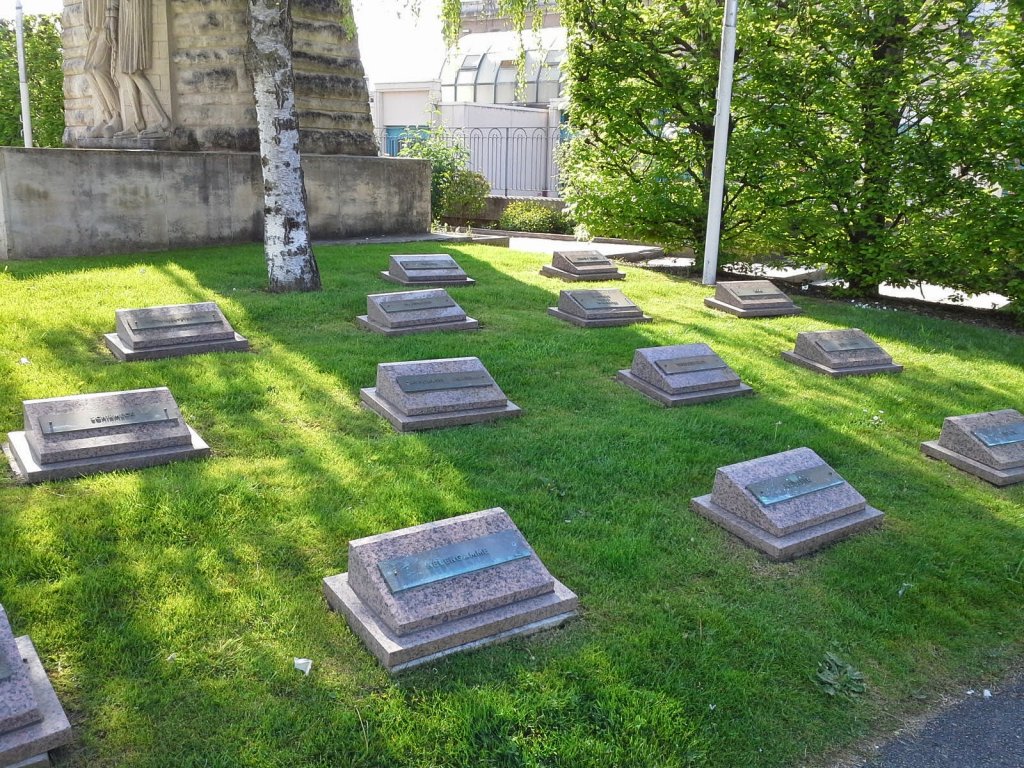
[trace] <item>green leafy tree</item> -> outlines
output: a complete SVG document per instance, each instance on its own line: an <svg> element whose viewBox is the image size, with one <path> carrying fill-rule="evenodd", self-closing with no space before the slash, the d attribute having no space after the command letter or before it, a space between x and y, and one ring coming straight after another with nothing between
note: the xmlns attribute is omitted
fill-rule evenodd
<svg viewBox="0 0 1024 768"><path fill-rule="evenodd" d="M29 87L33 142L38 147L61 147L64 128L63 97L63 75L60 19L55 14L24 17L24 32L26 67ZM23 146L19 76L17 61L15 21L3 19L0 23L0 146Z"/></svg>
<svg viewBox="0 0 1024 768"><path fill-rule="evenodd" d="M451 217L470 218L479 214L484 208L490 185L483 176L469 169L469 152L465 147L446 136L442 128L409 135L398 155L404 157L427 159L431 164L431 209L433 218Z"/></svg>

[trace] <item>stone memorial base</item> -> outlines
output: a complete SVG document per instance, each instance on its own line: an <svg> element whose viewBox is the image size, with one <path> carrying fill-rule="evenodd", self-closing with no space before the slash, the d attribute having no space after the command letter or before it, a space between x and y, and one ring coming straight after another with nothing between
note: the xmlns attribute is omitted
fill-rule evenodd
<svg viewBox="0 0 1024 768"><path fill-rule="evenodd" d="M622 280L626 279L626 274L618 270L613 270L605 272L596 272L585 274L576 274L563 270L551 265L543 265L540 271L541 275L572 282L576 282Z"/></svg>
<svg viewBox="0 0 1024 768"><path fill-rule="evenodd" d="M706 297L704 301L705 306L742 318L760 318L798 315L803 312L802 308L795 305L785 308L745 308L736 306L712 297Z"/></svg>
<svg viewBox="0 0 1024 768"><path fill-rule="evenodd" d="M884 516L882 512L870 506L841 518L831 520L782 536L774 535L715 504L710 494L691 499L691 509L702 516L721 526L754 548L762 552L774 561L787 561L815 551L833 542L878 524Z"/></svg>
<svg viewBox="0 0 1024 768"><path fill-rule="evenodd" d="M399 336L425 332L458 331L471 331L479 329L479 321L469 317L453 322L433 322L420 325L397 327L389 327L376 323L366 315L356 317L357 324L363 329L388 336Z"/></svg>
<svg viewBox="0 0 1024 768"><path fill-rule="evenodd" d="M605 327L614 327L653 322L652 318L642 313L638 316L632 315L627 315L619 317L610 317L590 319L577 316L561 310L557 307L548 307L548 314L578 327L586 328Z"/></svg>
<svg viewBox="0 0 1024 768"><path fill-rule="evenodd" d="M475 285L476 281L470 277L448 279L444 278L440 278L424 280L406 280L387 271L382 271L379 276L390 283L397 284L408 287L445 287L468 286Z"/></svg>
<svg viewBox="0 0 1024 768"><path fill-rule="evenodd" d="M8 433L8 441L2 447L17 481L28 484L80 477L92 474L127 469L138 469L188 459L209 456L211 452L208 444L190 427L186 426L191 439L191 444L144 450L41 464L33 457L24 431Z"/></svg>
<svg viewBox="0 0 1024 768"><path fill-rule="evenodd" d="M408 432L455 426L478 424L521 415L522 409L510 401L502 406L478 408L470 408L425 414L411 415L404 413L394 404L380 396L375 387L360 389L360 398L364 405L391 423L397 432Z"/></svg>
<svg viewBox="0 0 1024 768"><path fill-rule="evenodd" d="M576 615L578 597L550 574L504 510L495 508L350 541L347 572L323 579L324 594L331 608L344 615L351 628L388 672L397 672L447 656L557 626Z"/></svg>
<svg viewBox="0 0 1024 768"><path fill-rule="evenodd" d="M903 365L892 363L858 365L840 368L833 368L822 362L812 360L792 351L784 351L780 354L784 359L813 371L827 375L834 378L859 375L871 375L883 373L899 373L903 371Z"/></svg>
<svg viewBox="0 0 1024 768"><path fill-rule="evenodd" d="M705 403L739 396L754 395L753 389L747 385L741 382L733 386L715 389L686 392L675 394L664 391L637 377L629 369L617 371L616 380L636 390L659 404L669 407Z"/></svg>
<svg viewBox="0 0 1024 768"><path fill-rule="evenodd" d="M945 461L959 469L976 476L994 485L1001 487L1024 482L1024 466L1010 469L1002 470L992 467L941 446L938 441L930 441L921 443L921 449L923 453L932 458Z"/></svg>
<svg viewBox="0 0 1024 768"><path fill-rule="evenodd" d="M115 356L119 360L124 362L141 361L216 352L243 351L248 351L250 347L248 340L244 337L234 332L234 339L216 341L175 344L159 347L152 347L141 349L129 349L116 333L104 334L106 346Z"/></svg>
<svg viewBox="0 0 1024 768"><path fill-rule="evenodd" d="M0 765L13 767L21 765L32 767L49 765L48 751L71 741L71 726L48 678L33 644L27 635L15 639L28 676L41 719L35 722L5 733L0 733Z"/></svg>

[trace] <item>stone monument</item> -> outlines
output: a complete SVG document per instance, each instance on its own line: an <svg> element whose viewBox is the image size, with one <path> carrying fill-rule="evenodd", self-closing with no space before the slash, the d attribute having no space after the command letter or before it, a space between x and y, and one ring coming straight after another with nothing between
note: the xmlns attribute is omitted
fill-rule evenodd
<svg viewBox="0 0 1024 768"><path fill-rule="evenodd" d="M577 614L578 597L550 574L505 511L495 508L349 542L348 572L323 579L324 594L331 608L343 614L352 629L389 673L395 673L458 652L465 651L558 626Z"/></svg>
<svg viewBox="0 0 1024 768"><path fill-rule="evenodd" d="M368 330L390 336L395 336L434 331L450 331L477 330L480 322L467 316L464 310L452 299L444 289L425 290L394 293L372 294L367 296L367 314L356 318L359 325Z"/></svg>
<svg viewBox="0 0 1024 768"><path fill-rule="evenodd" d="M3 449L16 476L21 482L32 483L82 476L99 472L146 467L210 454L210 448L184 420L172 395L166 387L154 388L23 401L24 431L10 432Z"/></svg>
<svg viewBox="0 0 1024 768"><path fill-rule="evenodd" d="M769 317L783 316L800 314L803 310L796 306L789 297L768 280L723 281L717 284L714 297L705 298L704 302L706 306L744 318Z"/></svg>
<svg viewBox="0 0 1024 768"><path fill-rule="evenodd" d="M651 322L652 318L646 315L618 289L596 289L592 290L561 290L557 307L548 307L548 314L577 326L586 328L623 326L633 324Z"/></svg>
<svg viewBox="0 0 1024 768"><path fill-rule="evenodd" d="M626 274L618 270L615 265L608 257L596 250L581 250L577 251L554 251L551 265L543 265L539 274L568 281L591 281L620 280L625 279Z"/></svg>
<svg viewBox="0 0 1024 768"><path fill-rule="evenodd" d="M17 765L40 766L49 765L48 751L70 742L72 737L70 724L52 686L29 636L15 637L4 608L0 605L0 766L13 766Z"/></svg>
<svg viewBox="0 0 1024 768"><path fill-rule="evenodd" d="M691 509L721 526L775 561L788 560L814 551L832 542L879 523L884 514L869 506L861 495L809 448L800 448L728 466L718 469L711 494L691 499Z"/></svg>
<svg viewBox="0 0 1024 768"><path fill-rule="evenodd" d="M902 366L894 363L892 357L860 329L853 328L840 330L804 332L798 334L794 350L780 353L784 359L812 370L835 378L854 375L870 375L878 373L898 373L904 370Z"/></svg>
<svg viewBox="0 0 1024 768"><path fill-rule="evenodd" d="M376 387L360 389L360 398L366 406L389 421L397 431L404 432L478 423L519 416L522 410L508 399L476 356L407 362L383 363L377 366Z"/></svg>
<svg viewBox="0 0 1024 768"><path fill-rule="evenodd" d="M945 418L938 441L921 443L921 450L928 456L945 461L960 469L983 479L997 486L1006 486L1024 481L1024 416L1016 410L1006 409L997 411Z"/></svg>
<svg viewBox="0 0 1024 768"><path fill-rule="evenodd" d="M389 263L389 270L379 273L385 280L403 285L430 286L455 286L475 284L475 280L469 278L455 260L447 254L407 254L403 255L391 255Z"/></svg>
<svg viewBox="0 0 1024 768"><path fill-rule="evenodd" d="M202 302L192 304L168 305L137 309L119 309L115 311L116 332L104 336L107 347L121 361L149 360L219 351L245 351L249 349L248 340L236 333L215 302Z"/></svg>
<svg viewBox="0 0 1024 768"><path fill-rule="evenodd" d="M737 375L706 343L689 344L636 349L631 369L618 371L616 379L658 403L669 407L707 402L736 396L753 395L753 390L741 381Z"/></svg>

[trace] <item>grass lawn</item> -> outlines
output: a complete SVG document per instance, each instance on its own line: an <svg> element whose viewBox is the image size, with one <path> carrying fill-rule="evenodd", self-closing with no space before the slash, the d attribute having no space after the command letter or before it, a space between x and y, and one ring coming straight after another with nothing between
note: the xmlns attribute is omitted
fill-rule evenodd
<svg viewBox="0 0 1024 768"><path fill-rule="evenodd" d="M215 450L211 459L27 487L0 479L0 597L18 634L31 634L76 730L75 744L58 753L58 765L82 767L517 766L804 766L964 687L990 687L1024 652L1024 486L1000 490L920 454L919 442L936 438L944 416L1024 406L1024 344L1020 337L942 320L799 298L804 316L744 321L703 307L708 288L630 267L622 290L656 321L644 326L582 330L546 315L563 283L537 275L546 257L481 246L448 248L478 285L449 292L483 326L480 332L386 338L355 327L367 293L399 289L377 278L391 252L435 252L435 244L319 248L324 291L310 295L269 296L260 247L236 247L129 257L6 264L0 273L0 431L22 429L22 399L167 385L190 423ZM450 658L391 680L321 598L321 578L346 570L347 540L494 506L505 507L552 573L580 595L581 617L561 630ZM691 497L709 492L717 467L800 446L810 446L887 516L882 527L790 564L772 564L687 508ZM506 422L402 435L358 404L358 388L373 385L377 362L477 355L524 416ZM120 364L102 346L117 308L215 299L255 351ZM710 404L664 410L612 379L637 347L707 341L758 394ZM907 368L902 375L832 380L780 360L800 330L861 327ZM815 682L818 664L831 651L864 673L868 690L855 699L829 698ZM309 678L292 669L293 656L314 660Z"/></svg>

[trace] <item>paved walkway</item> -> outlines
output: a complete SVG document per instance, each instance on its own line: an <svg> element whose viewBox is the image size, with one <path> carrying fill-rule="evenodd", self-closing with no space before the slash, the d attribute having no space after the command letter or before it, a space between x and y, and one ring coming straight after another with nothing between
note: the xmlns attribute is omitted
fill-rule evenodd
<svg viewBox="0 0 1024 768"><path fill-rule="evenodd" d="M960 702L928 721L920 728L900 735L891 742L882 746L875 757L853 764L861 768L1024 768L1024 675L1015 681L1009 681L1000 689L993 689L991 698L984 698L983 691L975 691Z"/></svg>

